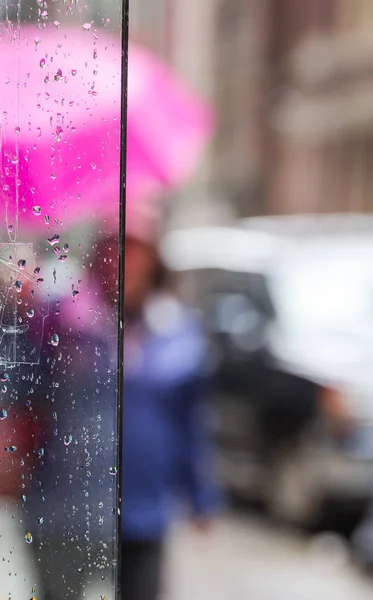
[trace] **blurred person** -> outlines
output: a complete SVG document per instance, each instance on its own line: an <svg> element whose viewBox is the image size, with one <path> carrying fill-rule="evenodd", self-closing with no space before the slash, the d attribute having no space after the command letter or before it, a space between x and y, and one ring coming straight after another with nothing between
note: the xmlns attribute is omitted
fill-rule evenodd
<svg viewBox="0 0 373 600"><path fill-rule="evenodd" d="M220 503L220 493L212 478L213 456L207 431L206 399L210 376L204 338L193 311L183 306L168 289L168 275L159 258L157 244L161 216L153 208L140 205L127 219L125 317L125 344L121 535L122 565L122 599L127 600L155 600L159 597L165 536L172 517L178 515L177 498L190 500L192 522L201 531L208 530L211 518ZM109 473L115 461L117 357L118 241L116 237L108 237L94 244L90 272L85 282L85 290L75 303L70 297L60 301L49 320L48 340L54 333L59 336L58 360L48 361L42 379L60 383L54 390L49 419L50 428L37 471L38 484L29 507L36 556L42 568L44 600L61 600L68 595L79 598L93 589L93 595L113 600L112 569L116 480ZM97 372L106 376L92 376L93 362ZM35 528L42 516L43 524Z"/></svg>
<svg viewBox="0 0 373 600"><path fill-rule="evenodd" d="M172 517L176 515L176 505L179 498L188 500L190 517L199 530L207 530L219 502L219 493L213 477L213 452L209 441L206 404L209 378L208 356L202 331L193 311L182 305L171 292L167 272L159 257L157 246L161 216L156 207L141 203L129 209L127 216L125 258L125 334L122 502L122 600L156 600L160 595L165 537ZM113 257L118 250L112 246ZM117 290L116 282L111 289Z"/></svg>

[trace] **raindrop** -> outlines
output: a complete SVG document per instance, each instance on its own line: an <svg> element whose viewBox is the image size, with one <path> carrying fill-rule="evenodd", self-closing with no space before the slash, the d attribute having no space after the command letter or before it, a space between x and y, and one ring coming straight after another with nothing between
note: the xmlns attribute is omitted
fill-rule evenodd
<svg viewBox="0 0 373 600"><path fill-rule="evenodd" d="M97 166L97 163L93 162L91 164L91 168L94 170L96 170Z"/></svg>
<svg viewBox="0 0 373 600"><path fill-rule="evenodd" d="M54 76L55 81L61 81L63 78L62 69L60 68L58 68Z"/></svg>
<svg viewBox="0 0 373 600"><path fill-rule="evenodd" d="M60 237L57 233L47 240L51 246L55 246L60 240Z"/></svg>
<svg viewBox="0 0 373 600"><path fill-rule="evenodd" d="M61 249L60 251L60 246L56 246L54 249L55 254L58 256L60 255Z"/></svg>
<svg viewBox="0 0 373 600"><path fill-rule="evenodd" d="M1 410L0 408L0 421L5 420L7 418L8 414L6 409L2 408Z"/></svg>
<svg viewBox="0 0 373 600"><path fill-rule="evenodd" d="M22 502L26 503L27 501L27 497L24 495L21 496Z"/></svg>
<svg viewBox="0 0 373 600"><path fill-rule="evenodd" d="M41 269L40 267L36 267L34 270L34 274L37 275L39 274Z"/></svg>
<svg viewBox="0 0 373 600"><path fill-rule="evenodd" d="M17 280L14 285L15 288L18 294L19 293L22 291L22 282L19 280Z"/></svg>
<svg viewBox="0 0 373 600"><path fill-rule="evenodd" d="M59 338L58 334L54 333L51 337L51 338L50 342L52 346L57 347L59 343Z"/></svg>
<svg viewBox="0 0 373 600"><path fill-rule="evenodd" d="M21 131L20 127L18 125L16 128L15 126L15 131L17 135L19 135Z"/></svg>
<svg viewBox="0 0 373 600"><path fill-rule="evenodd" d="M63 247L64 254L65 253L67 254L69 251L69 246L66 242Z"/></svg>
<svg viewBox="0 0 373 600"><path fill-rule="evenodd" d="M32 210L34 215L36 216L40 216L42 212L42 210L40 206L34 206Z"/></svg>
<svg viewBox="0 0 373 600"><path fill-rule="evenodd" d="M90 31L92 26L90 22L89 24L88 22L84 24L82 25L84 26L82 26L85 31Z"/></svg>
<svg viewBox="0 0 373 600"><path fill-rule="evenodd" d="M73 439L72 435L70 434L65 434L64 437L64 444L65 446L69 446L71 443Z"/></svg>
<svg viewBox="0 0 373 600"><path fill-rule="evenodd" d="M97 51L97 49L95 48L93 52L93 58L96 59L97 59L97 54L98 56Z"/></svg>
<svg viewBox="0 0 373 600"><path fill-rule="evenodd" d="M47 214L44 218L44 220L45 224L47 224L48 226L50 219L49 214L48 216Z"/></svg>
<svg viewBox="0 0 373 600"><path fill-rule="evenodd" d="M57 126L56 129L55 141L57 142L61 141L63 130L61 126Z"/></svg>
<svg viewBox="0 0 373 600"><path fill-rule="evenodd" d="M110 475L115 476L117 475L117 468L115 467L110 467L109 470Z"/></svg>
<svg viewBox="0 0 373 600"><path fill-rule="evenodd" d="M42 458L44 456L45 452L44 448L40 448L39 450L38 448L38 454L39 458Z"/></svg>
<svg viewBox="0 0 373 600"><path fill-rule="evenodd" d="M22 259L20 259L17 264L18 264L18 267L22 270L24 270L26 266L26 260Z"/></svg>
<svg viewBox="0 0 373 600"><path fill-rule="evenodd" d="M72 76L76 76L77 72L77 70L76 69L72 69L71 72Z"/></svg>
<svg viewBox="0 0 373 600"><path fill-rule="evenodd" d="M50 176L51 179L54 180L55 180L57 176L56 175L55 173L52 173Z"/></svg>
<svg viewBox="0 0 373 600"><path fill-rule="evenodd" d="M59 257L59 261L64 262L67 260L67 256L66 255L62 255Z"/></svg>
<svg viewBox="0 0 373 600"><path fill-rule="evenodd" d="M12 232L13 228L13 225L9 225L8 227L8 231L11 232Z"/></svg>
<svg viewBox="0 0 373 600"><path fill-rule="evenodd" d="M55 20L57 21L53 21L55 22L53 23L56 28L58 29L60 26L61 25L59 21Z"/></svg>
<svg viewBox="0 0 373 600"><path fill-rule="evenodd" d="M38 525L42 525L44 522L44 518L42 517L38 517L37 519L37 523Z"/></svg>
<svg viewBox="0 0 373 600"><path fill-rule="evenodd" d="M31 533L27 533L25 536L25 539L26 543L31 544L33 542L33 538Z"/></svg>
<svg viewBox="0 0 373 600"><path fill-rule="evenodd" d="M46 60L47 59L43 58L41 59L39 64L41 68L45 68L46 64Z"/></svg>
<svg viewBox="0 0 373 600"><path fill-rule="evenodd" d="M5 372L2 372L0 375L0 381L5 383L9 381L9 374Z"/></svg>
<svg viewBox="0 0 373 600"><path fill-rule="evenodd" d="M36 281L36 283L40 285L40 284L44 282L44 279L42 278L38 278Z"/></svg>
<svg viewBox="0 0 373 600"><path fill-rule="evenodd" d="M72 297L75 298L79 293L79 291L77 290L73 290L72 293Z"/></svg>
<svg viewBox="0 0 373 600"><path fill-rule="evenodd" d="M35 312L33 308L29 308L31 309L28 309L26 313L29 318L33 318L35 314Z"/></svg>
<svg viewBox="0 0 373 600"><path fill-rule="evenodd" d="M17 447L12 445L13 446L5 447L5 451L7 452L14 453L17 451Z"/></svg>

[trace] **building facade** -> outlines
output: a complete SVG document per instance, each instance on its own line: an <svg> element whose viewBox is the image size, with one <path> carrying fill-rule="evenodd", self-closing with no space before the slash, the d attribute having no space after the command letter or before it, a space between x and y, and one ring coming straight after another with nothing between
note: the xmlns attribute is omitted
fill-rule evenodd
<svg viewBox="0 0 373 600"><path fill-rule="evenodd" d="M145 41L188 79L198 92L215 104L217 115L217 130L199 171L190 186L174 199L176 224L220 222L235 216L308 212L371 211L371 186L373 157L373 0L228 0L140 0L132 0L132 25L148 37Z"/></svg>

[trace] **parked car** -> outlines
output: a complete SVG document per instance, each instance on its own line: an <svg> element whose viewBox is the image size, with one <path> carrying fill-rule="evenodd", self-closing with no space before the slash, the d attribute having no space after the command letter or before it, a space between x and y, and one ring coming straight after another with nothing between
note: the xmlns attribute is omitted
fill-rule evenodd
<svg viewBox="0 0 373 600"><path fill-rule="evenodd" d="M162 250L165 261L172 270L182 275L182 289L200 307L210 341L217 374L214 401L218 415L216 430L223 481L234 494L265 501L272 514L298 525L309 526L317 522L331 503L343 511L360 515L373 495L373 218L356 215L253 218L230 228L204 228L174 231L165 236Z"/></svg>

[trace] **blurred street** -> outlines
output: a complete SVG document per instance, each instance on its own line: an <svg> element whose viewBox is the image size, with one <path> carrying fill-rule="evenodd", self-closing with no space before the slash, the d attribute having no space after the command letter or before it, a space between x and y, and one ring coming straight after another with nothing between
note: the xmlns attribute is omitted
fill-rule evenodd
<svg viewBox="0 0 373 600"><path fill-rule="evenodd" d="M175 531L169 547L170 579L167 583L168 589L167 600L324 600L364 600L372 597L373 581L366 578L352 565L347 546L335 536L326 534L309 539L277 530L266 521L253 515L232 514L221 520L212 534L205 537L188 530Z"/></svg>

